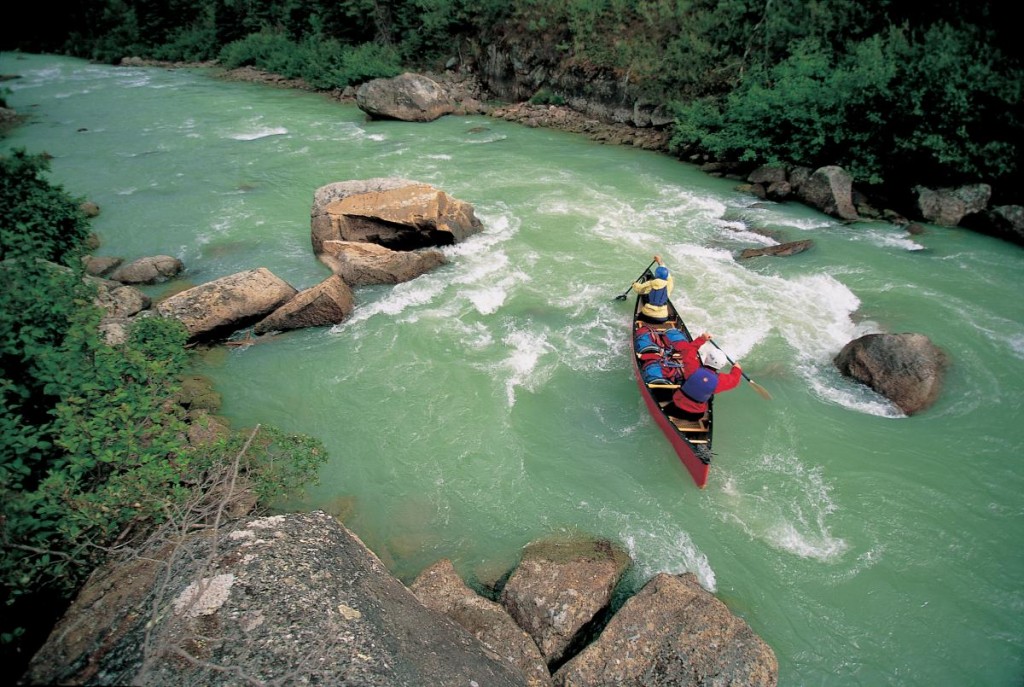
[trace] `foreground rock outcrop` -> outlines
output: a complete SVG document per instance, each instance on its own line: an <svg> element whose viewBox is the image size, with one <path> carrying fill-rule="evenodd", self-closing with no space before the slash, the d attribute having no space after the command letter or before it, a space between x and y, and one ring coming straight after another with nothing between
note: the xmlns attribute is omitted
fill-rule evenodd
<svg viewBox="0 0 1024 687"><path fill-rule="evenodd" d="M502 603L476 593L461 580L450 561L442 560L424 571L406 589L359 539L331 516L318 512L239 519L228 525L181 536L167 535L138 558L97 570L31 662L19 684L113 685L140 684L157 686L267 684L318 684L363 686L503 687L507 685L582 687L701 685L775 686L778 668L773 651L691 575L657 575L619 609L595 641L591 641L608 615L612 591L631 562L623 550L606 541L586 538L531 543L506 583ZM553 676L547 657L564 663Z"/></svg>
<svg viewBox="0 0 1024 687"><path fill-rule="evenodd" d="M551 675L537 645L528 633L519 626L502 605L478 594L466 585L456 571L450 560L444 559L422 571L410 587L424 605L445 614L476 637L490 651L517 668L526 678L529 687L547 687L552 684Z"/></svg>
<svg viewBox="0 0 1024 687"><path fill-rule="evenodd" d="M549 666L559 666L575 641L585 638L584 629L596 619L599 613L609 608L614 591L631 563L628 554L606 541L538 541L526 547L521 560L501 593L501 602L515 620L533 638Z"/></svg>
<svg viewBox="0 0 1024 687"><path fill-rule="evenodd" d="M908 416L929 408L938 398L949 362L947 354L934 345L926 335L913 333L895 334L869 334L847 343L834 359L834 363L841 373L867 385L893 402Z"/></svg>
<svg viewBox="0 0 1024 687"><path fill-rule="evenodd" d="M453 622L422 605L353 534L324 512L247 519L218 534L196 534L128 564L96 572L32 662L21 684L73 684L88 685L141 684L162 686L314 683L388 687L399 685L484 686L501 687L526 684L521 674L488 654L482 644Z"/></svg>
<svg viewBox="0 0 1024 687"><path fill-rule="evenodd" d="M778 663L773 651L743 620L733 615L723 603L701 587L693 574L673 575L662 573L653 578L615 614L596 641L559 669L555 676L555 684L561 687L575 687L599 685L634 685L638 687L674 687L710 685L733 685L747 687L772 687L778 683Z"/></svg>

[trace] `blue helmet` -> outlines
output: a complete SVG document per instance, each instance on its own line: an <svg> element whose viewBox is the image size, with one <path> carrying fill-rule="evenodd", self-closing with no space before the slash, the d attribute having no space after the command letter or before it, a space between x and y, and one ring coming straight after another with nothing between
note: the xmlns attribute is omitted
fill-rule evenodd
<svg viewBox="0 0 1024 687"><path fill-rule="evenodd" d="M654 276L659 279L667 279L669 275L669 271L667 267L663 266L659 266L654 272Z"/></svg>

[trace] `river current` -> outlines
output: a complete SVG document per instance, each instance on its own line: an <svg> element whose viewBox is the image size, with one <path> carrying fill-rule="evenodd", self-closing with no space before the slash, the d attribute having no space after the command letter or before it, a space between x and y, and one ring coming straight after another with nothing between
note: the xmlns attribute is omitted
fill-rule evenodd
<svg viewBox="0 0 1024 687"><path fill-rule="evenodd" d="M800 205L764 202L668 156L479 116L448 116L428 124L368 121L360 110L317 94L213 79L206 71L111 67L63 57L0 54L9 106L30 117L0 144L51 154L51 179L102 208L92 225L103 243L97 254L133 258L167 253L183 260L191 284L262 266L302 290L330 275L312 254L309 223L313 192L328 182L396 176L429 183L474 206L485 230L446 251L448 264L405 284L355 289L355 314L339 326L289 332L253 346L208 350L196 363L223 396L223 413L239 428L263 422L322 438L331 454L317 484L290 507L323 509L340 516L406 584L437 559L447 556L470 584L494 582L515 563L524 544L549 535L576 533L613 538L627 546L636 564L629 576L636 587L656 572L692 572L773 647L780 663L780 685L1019 686L1024 678L1024 309L1021 247L960 229L930 226L919 236L880 221L845 224ZM675 302L692 330L714 332L716 340L773 399L764 400L745 383L716 400L715 457L707 489L699 490L649 416L632 379L627 335L632 302L616 300L657 252L675 272ZM846 342L869 332L921 332L949 354L951 364L938 404L913 417L835 371L831 361ZM811 238L813 248L790 258L736 259L742 248ZM166 285L146 288L156 298Z"/></svg>

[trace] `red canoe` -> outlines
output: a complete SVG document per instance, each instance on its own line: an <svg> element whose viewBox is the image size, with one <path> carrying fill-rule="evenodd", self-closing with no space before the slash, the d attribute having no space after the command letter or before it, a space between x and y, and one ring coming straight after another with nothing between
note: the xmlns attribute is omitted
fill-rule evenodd
<svg viewBox="0 0 1024 687"><path fill-rule="evenodd" d="M700 421L686 421L666 415L661 408L669 403L672 394L678 385L656 381L646 382L642 374L641 352L638 348L637 331L642 325L650 326L662 334L671 329L680 330L687 340L692 340L692 336L670 301L668 305L671 318L665 324L649 325L635 318L643 304L642 297L638 295L635 306L631 336L631 346L634 372L641 395L654 421L661 429L698 486L703 489L707 483L712 455L711 449L712 433L712 411L714 396L708 404L709 410Z"/></svg>

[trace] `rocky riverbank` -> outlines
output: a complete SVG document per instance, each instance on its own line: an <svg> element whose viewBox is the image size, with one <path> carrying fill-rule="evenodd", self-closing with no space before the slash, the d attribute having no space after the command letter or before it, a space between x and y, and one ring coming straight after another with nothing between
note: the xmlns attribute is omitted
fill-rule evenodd
<svg viewBox="0 0 1024 687"><path fill-rule="evenodd" d="M763 199L779 202L797 201L848 222L862 219L887 221L917 234L923 230L919 223L962 228L994 236L1024 246L1024 205L989 205L993 189L983 182L955 188L934 189L916 186L900 193L900 199L872 197L857 187L854 180L839 167L824 167L819 170L784 165L760 166L731 161L712 160L698 152L684 153L681 161L697 165L708 174L736 179L740 188ZM483 65L483 77L470 70L448 70L438 73L426 72L422 75L436 82L452 105L452 114L480 114L533 127L553 128L585 136L591 140L614 145L628 145L670 155L671 132L664 108L636 101L632 109L612 106L581 96L570 98L570 104L538 104L527 101L507 102L485 82L495 67ZM289 79L250 68L219 71L221 78L257 82L280 87L314 90L300 80ZM341 102L357 102L357 89L351 87L330 92L329 96ZM830 179L807 188L801 185L822 171ZM502 82L499 91L517 93L523 87Z"/></svg>

